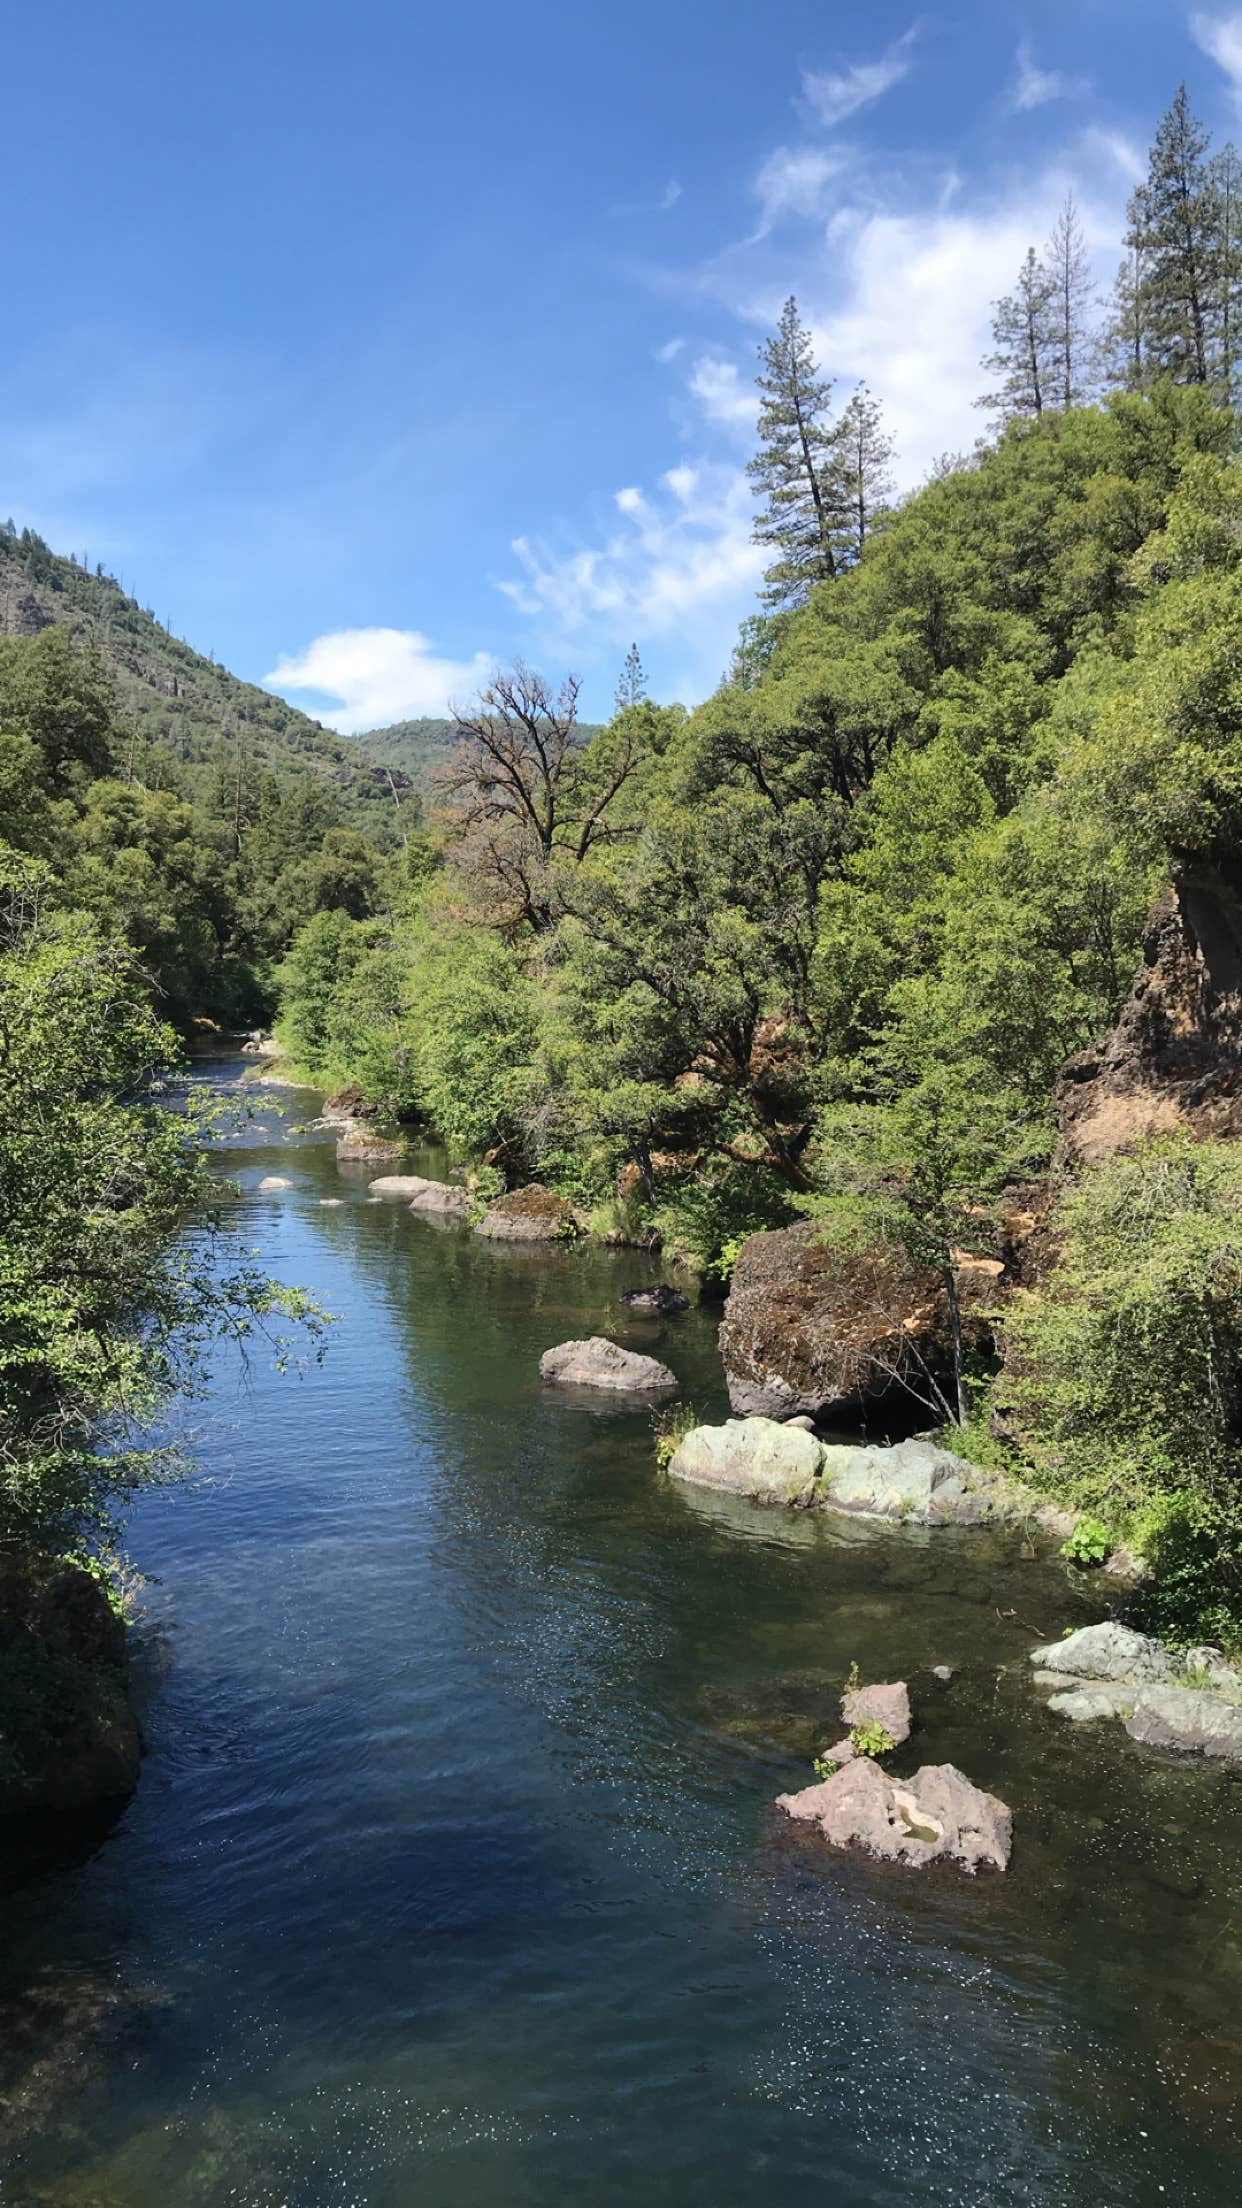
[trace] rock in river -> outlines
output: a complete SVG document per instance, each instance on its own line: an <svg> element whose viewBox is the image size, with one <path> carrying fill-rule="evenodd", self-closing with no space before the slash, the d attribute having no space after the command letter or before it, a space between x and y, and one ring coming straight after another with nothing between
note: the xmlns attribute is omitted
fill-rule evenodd
<svg viewBox="0 0 1242 2208"><path fill-rule="evenodd" d="M475 1229L476 1234L486 1239L520 1241L554 1241L574 1238L578 1230L572 1208L564 1199L539 1184L532 1184L501 1197L492 1203Z"/></svg>
<svg viewBox="0 0 1242 2208"><path fill-rule="evenodd" d="M585 1340L569 1341L545 1352L540 1361L540 1374L546 1382L631 1393L663 1393L678 1386L674 1373L656 1359L627 1350L605 1337L593 1337Z"/></svg>
<svg viewBox="0 0 1242 2208"><path fill-rule="evenodd" d="M0 1671L20 1688L0 1736L0 1817L26 1811L75 1811L127 1795L138 1779L141 1739L126 1693L126 1634L101 1585L79 1565L60 1559L8 1551L0 1555Z"/></svg>
<svg viewBox="0 0 1242 2208"><path fill-rule="evenodd" d="M826 1445L799 1426L756 1417L694 1428L684 1438L669 1463L670 1474L693 1484L715 1487L759 1501L832 1508L864 1516L920 1525L1000 1523L1040 1517L1039 1505L1025 1491L988 1475L934 1443L913 1439L891 1446Z"/></svg>
<svg viewBox="0 0 1242 2208"><path fill-rule="evenodd" d="M1242 1762L1242 1673L1227 1663L1219 1650L1209 1646L1174 1652L1157 1640L1109 1619L1030 1652L1038 1682L1059 1687L1046 1706L1054 1713L1079 1722L1120 1717L1130 1738L1146 1746Z"/></svg>
<svg viewBox="0 0 1242 2208"><path fill-rule="evenodd" d="M815 1822L831 1847L859 1850L883 1859L921 1867L942 1857L952 1858L973 1874L981 1865L1006 1870L1011 1852L1012 1815L1005 1803L976 1787L952 1764L922 1766L910 1780L896 1780L866 1756L851 1761L829 1779L795 1794L778 1796L778 1804L793 1820Z"/></svg>
<svg viewBox="0 0 1242 2208"><path fill-rule="evenodd" d="M282 1191L290 1188L292 1184L289 1178L276 1175L270 1175L262 1178L259 1184L259 1192L273 1192Z"/></svg>
<svg viewBox="0 0 1242 2208"><path fill-rule="evenodd" d="M620 1299L621 1303L633 1311L663 1315L675 1315L685 1311L689 1307L688 1298L668 1283L659 1282L645 1289L632 1290L623 1294Z"/></svg>

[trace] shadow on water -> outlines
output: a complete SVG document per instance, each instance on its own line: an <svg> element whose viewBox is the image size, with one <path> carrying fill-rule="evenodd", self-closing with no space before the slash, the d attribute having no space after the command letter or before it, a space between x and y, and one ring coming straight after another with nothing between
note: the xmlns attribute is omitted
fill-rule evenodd
<svg viewBox="0 0 1242 2208"><path fill-rule="evenodd" d="M647 1413L543 1388L537 1358L557 1339L604 1330L666 1358L703 1414L724 1412L713 1312L640 1321L616 1299L660 1268L636 1255L489 1245L368 1198L369 1172L339 1172L331 1137L301 1130L315 1101L299 1095L284 1122L263 1115L222 1149L243 1190L245 1232L278 1276L307 1284L343 1315L325 1365L297 1382L221 1360L199 1447L206 1483L139 1502L131 1545L153 1575L137 1658L149 1755L134 1803L0 1907L0 2198L52 2204L270 2203L619 2204L750 2208L812 2183L835 2203L1199 2203L1238 2198L1240 1788L1231 1773L1140 1756L1119 1733L1061 1729L1028 1684L1030 1640L1095 1612L1061 1567L1009 1535L922 1534L764 1512L675 1487L655 1472ZM855 1658L866 1675L908 1677L919 1722L897 1767L950 1759L1013 1803L1017 1846L1006 1879L906 1874L826 1854L772 1810L832 1731L842 1679ZM277 1170L292 1187L260 1197L257 1182Z"/></svg>

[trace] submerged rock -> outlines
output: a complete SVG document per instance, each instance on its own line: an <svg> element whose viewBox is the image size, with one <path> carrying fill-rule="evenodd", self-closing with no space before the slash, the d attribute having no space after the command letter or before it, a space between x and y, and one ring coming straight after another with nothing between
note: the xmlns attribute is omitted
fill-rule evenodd
<svg viewBox="0 0 1242 2208"><path fill-rule="evenodd" d="M1125 1728L1130 1738L1144 1745L1242 1762L1242 1706L1211 1690L1172 1686L1150 1686L1140 1690Z"/></svg>
<svg viewBox="0 0 1242 2208"><path fill-rule="evenodd" d="M677 1289L665 1282L660 1282L644 1289L632 1290L622 1295L620 1300L623 1305L634 1311L667 1315L674 1315L689 1309L689 1299Z"/></svg>
<svg viewBox="0 0 1242 2208"><path fill-rule="evenodd" d="M553 1241L574 1238L578 1230L572 1207L562 1198L539 1184L532 1184L496 1199L473 1231L486 1239L522 1241Z"/></svg>
<svg viewBox="0 0 1242 2208"><path fill-rule="evenodd" d="M895 1780L868 1757L856 1757L829 1779L795 1794L778 1796L778 1806L793 1819L817 1824L825 1840L833 1847L858 1850L882 1859L920 1866L948 1856L972 1873L982 1866L1005 1870L1009 1862L1012 1838L1012 1815L1006 1804L975 1786L951 1764L922 1766L910 1780Z"/></svg>
<svg viewBox="0 0 1242 2208"><path fill-rule="evenodd" d="M263 1177L258 1185L260 1192L275 1192L289 1189L293 1185L289 1178L277 1175L271 1175Z"/></svg>
<svg viewBox="0 0 1242 2208"><path fill-rule="evenodd" d="M596 1337L568 1342L547 1351L540 1359L540 1375L547 1382L629 1393L655 1393L677 1388L678 1382L669 1368L654 1358L629 1351L605 1337Z"/></svg>
<svg viewBox="0 0 1242 2208"><path fill-rule="evenodd" d="M890 1250L867 1248L848 1254L824 1244L809 1221L788 1228L754 1234L743 1245L733 1272L720 1335L731 1406L738 1414L776 1417L859 1409L903 1390L905 1378L923 1383L927 1373L946 1380L952 1365L944 1292L935 1275ZM981 1307L995 1299L1001 1266L997 1261L964 1259L958 1273L967 1335L973 1342L989 1332Z"/></svg>
<svg viewBox="0 0 1242 2208"><path fill-rule="evenodd" d="M1049 1516L1025 1490L987 1475L934 1443L916 1439L876 1447L824 1444L799 1423L757 1417L727 1421L723 1426L694 1428L682 1441L668 1465L671 1475L695 1484L713 1486L758 1500L831 1508L863 1516L925 1526L1033 1520L1049 1524Z"/></svg>
<svg viewBox="0 0 1242 2208"><path fill-rule="evenodd" d="M1134 1702L1134 1689L1105 1684L1095 1686L1085 1684L1055 1692L1046 1704L1050 1711L1076 1722L1093 1722L1127 1716Z"/></svg>

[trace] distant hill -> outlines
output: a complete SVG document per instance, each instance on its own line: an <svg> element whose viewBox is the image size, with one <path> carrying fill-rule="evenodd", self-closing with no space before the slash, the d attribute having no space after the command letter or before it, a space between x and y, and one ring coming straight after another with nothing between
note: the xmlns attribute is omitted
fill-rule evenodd
<svg viewBox="0 0 1242 2208"><path fill-rule="evenodd" d="M456 740L457 724L451 720L425 717L402 721L379 729L360 733L348 742L376 767L397 770L418 785L450 755ZM580 723L578 729L579 739L586 744L598 731L598 724Z"/></svg>
<svg viewBox="0 0 1242 2208"><path fill-rule="evenodd" d="M0 527L0 635L31 635L56 622L97 646L113 670L119 704L140 739L160 744L190 771L208 762L222 740L232 742L242 735L253 767L285 777L293 770L328 779L341 791L350 810L364 815L378 806L389 808L406 779L398 759L382 759L329 730L283 700L238 678L173 634L101 569L92 571L56 553L33 531L16 532L11 524Z"/></svg>

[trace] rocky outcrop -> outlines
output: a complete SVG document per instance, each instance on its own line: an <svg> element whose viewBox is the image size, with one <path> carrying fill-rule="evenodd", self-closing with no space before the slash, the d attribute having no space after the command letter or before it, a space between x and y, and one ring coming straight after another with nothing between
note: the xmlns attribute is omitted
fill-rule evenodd
<svg viewBox="0 0 1242 2208"><path fill-rule="evenodd" d="M1160 1642L1114 1621L1104 1621L1031 1651L1037 1683L1055 1687L1047 1705L1049 1711L1078 1723L1121 1719L1129 1736L1140 1744L1185 1753L1196 1753L1242 1763L1242 1674L1211 1646L1173 1652Z"/></svg>
<svg viewBox="0 0 1242 2208"><path fill-rule="evenodd" d="M128 1795L138 1779L141 1737L126 1695L126 1631L98 1582L80 1566L58 1559L4 1553L0 1555L0 1817L35 1811L76 1811Z"/></svg>
<svg viewBox="0 0 1242 2208"><path fill-rule="evenodd" d="M658 1282L647 1288L625 1292L620 1299L621 1303L633 1312L669 1316L679 1314L689 1308L688 1298L668 1283Z"/></svg>
<svg viewBox="0 0 1242 2208"><path fill-rule="evenodd" d="M516 1241L555 1241L573 1238L578 1230L573 1210L565 1200L539 1184L532 1184L501 1197L491 1204L475 1229L476 1234L486 1239Z"/></svg>
<svg viewBox="0 0 1242 2208"><path fill-rule="evenodd" d="M734 1270L719 1337L732 1407L738 1414L781 1418L797 1413L857 1412L893 1395L909 1398L903 1382L925 1385L929 1371L944 1386L952 1371L945 1299L937 1278L894 1250L864 1247L847 1253L823 1243L810 1221L752 1236L743 1245ZM958 1272L967 1335L975 1343L988 1333L987 1310L997 1300L1000 1261L964 1258Z"/></svg>
<svg viewBox="0 0 1242 2208"><path fill-rule="evenodd" d="M358 1121L374 1119L379 1116L379 1107L367 1099L364 1092L358 1084L351 1082L324 1100L320 1115L320 1124L324 1126L340 1125L352 1129Z"/></svg>
<svg viewBox="0 0 1242 2208"><path fill-rule="evenodd" d="M1053 1100L1066 1157L1089 1162L1148 1137L1183 1127L1206 1137L1242 1138L1242 887L1223 867L1184 867L1151 914L1143 950L1143 965L1111 1035L1067 1062Z"/></svg>
<svg viewBox="0 0 1242 2208"><path fill-rule="evenodd" d="M777 1502L804 1508L828 1508L867 1517L923 1526L1034 1522L1052 1533L1065 1533L1066 1515L1050 1510L1024 1488L987 1474L934 1443L916 1439L889 1446L827 1445L803 1428L758 1417L693 1428L681 1441L669 1462L669 1474L692 1484L713 1487L761 1502Z"/></svg>
<svg viewBox="0 0 1242 2208"><path fill-rule="evenodd" d="M896 1780L866 1756L852 1760L826 1781L795 1794L778 1796L778 1805L792 1819L814 1823L830 1847L860 1851L882 1859L920 1867L948 1857L972 1873L983 1867L1006 1870L1012 1845L1012 1815L1005 1803L976 1787L952 1764L922 1766L910 1780Z"/></svg>
<svg viewBox="0 0 1242 2208"><path fill-rule="evenodd" d="M547 1351L540 1359L540 1374L545 1382L633 1394L667 1393L678 1385L675 1375L659 1360L627 1350L603 1336L568 1342Z"/></svg>

